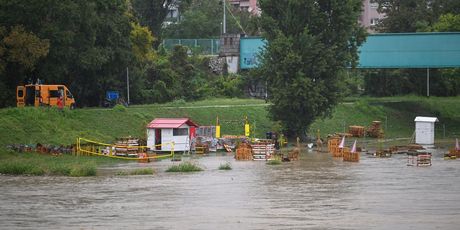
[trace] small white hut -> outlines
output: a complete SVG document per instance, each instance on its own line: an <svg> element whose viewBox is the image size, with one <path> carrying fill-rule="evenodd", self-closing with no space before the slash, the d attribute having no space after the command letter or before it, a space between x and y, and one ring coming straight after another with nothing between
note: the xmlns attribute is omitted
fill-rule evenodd
<svg viewBox="0 0 460 230"><path fill-rule="evenodd" d="M171 151L171 142L174 142L174 151L189 151L190 147L191 139L195 137L196 129L199 126L188 118L157 118L150 122L147 126L147 145L151 150L158 151Z"/></svg>
<svg viewBox="0 0 460 230"><path fill-rule="evenodd" d="M435 129L435 122L436 122L440 121L435 117L425 117L417 116L414 121L415 121L415 142L418 144L429 145L433 145L434 143Z"/></svg>

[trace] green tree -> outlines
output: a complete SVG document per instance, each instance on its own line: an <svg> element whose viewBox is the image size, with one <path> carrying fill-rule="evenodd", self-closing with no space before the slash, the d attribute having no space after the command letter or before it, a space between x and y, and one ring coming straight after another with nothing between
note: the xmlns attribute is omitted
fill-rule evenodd
<svg viewBox="0 0 460 230"><path fill-rule="evenodd" d="M155 40L149 29L141 26L137 23L131 23L132 29L130 33L130 40L133 54L139 63L143 63L145 64L153 61L155 56L155 52L153 48L153 43Z"/></svg>
<svg viewBox="0 0 460 230"><path fill-rule="evenodd" d="M435 23L431 29L432 31L443 32L460 32L460 14L455 14L449 13L447 14L441 15L438 21L438 22Z"/></svg>
<svg viewBox="0 0 460 230"><path fill-rule="evenodd" d="M49 45L49 40L43 40L39 38L32 33L25 31L24 26L15 26L11 28L10 33L1 40L4 52L2 52L4 56L3 60L9 63L13 63L18 64L28 71L32 70L39 59L46 56L48 54L50 43ZM4 31L4 28L0 30Z"/></svg>
<svg viewBox="0 0 460 230"><path fill-rule="evenodd" d="M18 79L18 75L31 73L39 60L47 56L50 44L49 40L41 39L34 34L25 30L23 26L19 25L20 26L14 26L9 29L0 25L0 107L11 105L15 102L15 91L16 83L23 78ZM13 72L16 74L9 74Z"/></svg>
<svg viewBox="0 0 460 230"><path fill-rule="evenodd" d="M132 54L131 44L129 40L131 28L127 2L123 0L90 0L86 1L68 0L32 0L28 1L12 0L0 0L0 26L23 25L26 31L32 32L41 39L48 39L50 43L48 56L37 64L35 69L29 76L25 76L21 73L17 73L13 70L7 70L6 75L15 77L18 81L8 84L12 87L31 78L41 78L47 83L58 83L68 85L76 98L77 104L91 106L100 105L104 98L106 90L124 88L126 67L134 60ZM9 100L14 103L14 98Z"/></svg>
<svg viewBox="0 0 460 230"><path fill-rule="evenodd" d="M268 83L269 99L272 103L269 109L270 114L273 120L280 121L286 134L290 136L297 136L304 135L309 126L316 118L328 115L338 102L339 96L337 80L339 72L350 65L355 65L357 61L357 47L363 42L365 35L364 30L358 25L357 20L361 11L362 1L358 0L331 0L327 1L293 0L284 1L282 5L278 0L261 0L260 5L262 12L261 22L267 44L262 59L262 68Z"/></svg>
<svg viewBox="0 0 460 230"><path fill-rule="evenodd" d="M456 68L452 69L445 69L439 70L439 77L435 78L431 88L433 88L432 93L439 96L455 96L460 94L460 68ZM432 31L443 32L460 32L460 13L456 14L449 13L441 15L437 23L435 23L431 29Z"/></svg>
<svg viewBox="0 0 460 230"><path fill-rule="evenodd" d="M393 32L397 33L402 32L409 32L424 31L435 23L442 14L450 13L459 14L460 12L460 1L456 0L373 0L379 4L378 11L385 14L387 16L377 25L377 30L381 32Z"/></svg>
<svg viewBox="0 0 460 230"><path fill-rule="evenodd" d="M161 33L160 33L164 20L169 12L169 7L176 3L176 0L132 0L132 5L137 16L140 20L141 24L148 27L155 37L160 38ZM158 43L155 45L157 46L160 44Z"/></svg>

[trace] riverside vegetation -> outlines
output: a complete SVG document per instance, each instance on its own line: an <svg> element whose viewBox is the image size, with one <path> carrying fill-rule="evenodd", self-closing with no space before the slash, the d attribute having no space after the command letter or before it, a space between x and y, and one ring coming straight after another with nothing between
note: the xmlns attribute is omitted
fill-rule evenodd
<svg viewBox="0 0 460 230"><path fill-rule="evenodd" d="M214 99L188 103L180 101L164 104L144 105L134 106L124 109L107 109L91 108L59 111L53 108L12 108L0 109L0 174L54 175L73 176L89 176L96 175L96 170L98 165L117 163L121 160L107 158L83 156L77 157L67 155L57 156L44 155L32 153L16 153L8 151L5 147L9 144L27 144L34 145L38 143L60 145L74 144L77 137L83 137L103 141L108 143L113 142L116 137L131 136L145 138L145 125L156 117L189 117L201 125L214 125L216 116L219 116L223 134L242 135L244 115L247 115L250 123L255 126L255 137L264 137L266 132L272 130L277 131L277 124L270 121L267 117L266 105L263 100L249 99ZM407 97L375 98L368 98L350 99L343 103L338 105L330 118L315 121L310 128L310 135L314 136L318 128L324 138L329 133L346 131L348 125L368 125L374 120L381 120L387 138L410 138L414 129L413 119L417 116L437 116L440 121L437 125L436 132L437 139L451 139L460 135L459 98L453 97L446 98L406 96Z"/></svg>

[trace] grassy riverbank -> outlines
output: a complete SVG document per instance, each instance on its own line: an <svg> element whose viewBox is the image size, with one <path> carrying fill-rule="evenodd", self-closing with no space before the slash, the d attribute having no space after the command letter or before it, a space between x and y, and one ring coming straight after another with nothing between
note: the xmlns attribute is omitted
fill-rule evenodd
<svg viewBox="0 0 460 230"><path fill-rule="evenodd" d="M415 127L414 120L416 116L423 116L438 117L439 121L435 126L436 132L436 139L451 139L460 135L460 97L454 97L444 98L432 97L428 98L424 97L408 96L404 97L372 98L360 98L342 104L337 107L331 118L317 120L311 127L309 132L313 134L319 128L323 137L328 133L341 132L347 132L348 126L353 125L369 126L373 120L377 120L382 121L382 126L384 130L386 138L410 138L413 134Z"/></svg>
<svg viewBox="0 0 460 230"><path fill-rule="evenodd" d="M0 150L0 174L19 175L34 175L39 176L43 175L60 176L71 176L75 177L90 176L96 176L97 165L109 164L113 164L121 161L115 159L98 157L62 155L58 156L46 155L35 153L16 153Z"/></svg>
<svg viewBox="0 0 460 230"><path fill-rule="evenodd" d="M162 104L132 106L128 108L114 109L90 108L59 111L51 108L12 108L0 109L0 147L10 144L33 144L40 143L44 144L65 145L73 144L78 136L112 143L117 137L132 136L145 138L145 126L153 119L159 117L189 117L200 125L214 125L218 115L222 128L222 134L242 135L244 118L246 115L255 129L255 136L263 137L266 131L273 130L274 125L268 118L266 109L268 105L263 100L247 99L215 99L188 103L182 101ZM389 98L360 98L338 105L331 117L324 119L318 119L311 127L309 133L313 136L319 128L322 136L337 132L346 132L349 125L356 125L369 126L373 120L380 120L385 131L385 136L389 138L411 137L414 129L414 117L419 116L437 116L440 121L436 126L437 138L452 138L460 135L460 97L443 98L405 97L393 97Z"/></svg>
<svg viewBox="0 0 460 230"><path fill-rule="evenodd" d="M145 138L145 126L153 119L159 117L189 117L200 125L215 125L216 116L219 116L223 134L242 135L245 115L255 127L255 137L264 137L267 131L273 130L274 124L268 118L266 109L268 105L263 100L247 99L214 99L188 103L180 101L165 104L143 105L110 109L92 108L59 111L52 108L12 108L0 109L0 173L15 174L83 176L94 175L98 165L114 163L116 160L96 157L48 156L31 153L9 153L4 146L11 144L27 144L34 145L38 143L60 145L67 145L75 143L77 136L112 143L117 137L132 136ZM389 98L363 98L353 99L338 105L330 118L317 120L310 128L309 134L314 136L319 128L323 137L330 133L347 131L349 125L357 125L368 126L374 120L380 120L385 131L386 138L401 138L410 139L414 130L414 117L419 116L437 116L440 121L436 126L436 140L446 140L451 143L452 138L460 136L460 97L445 98L405 97L393 97Z"/></svg>

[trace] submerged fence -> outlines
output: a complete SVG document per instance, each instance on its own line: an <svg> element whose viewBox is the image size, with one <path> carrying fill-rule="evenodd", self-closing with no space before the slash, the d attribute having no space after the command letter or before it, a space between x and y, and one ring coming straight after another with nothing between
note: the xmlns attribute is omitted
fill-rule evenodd
<svg viewBox="0 0 460 230"><path fill-rule="evenodd" d="M207 55L218 55L220 50L220 44L219 39L164 39L162 44L165 49L170 51L172 50L174 46L179 45L185 46L189 48L192 52L196 54Z"/></svg>

